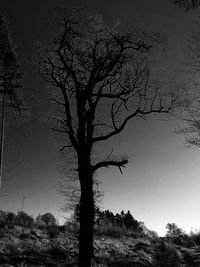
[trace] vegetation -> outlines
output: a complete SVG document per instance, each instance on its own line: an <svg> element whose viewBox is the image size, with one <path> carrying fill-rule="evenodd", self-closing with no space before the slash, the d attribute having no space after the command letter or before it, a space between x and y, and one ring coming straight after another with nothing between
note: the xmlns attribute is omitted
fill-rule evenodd
<svg viewBox="0 0 200 267"><path fill-rule="evenodd" d="M144 224L134 219L129 211L115 214L108 210L104 211L97 209L95 215L94 256L92 266L100 266L104 267L111 266L165 267L197 266L200 259L200 233L192 233L188 236L177 226L173 223L166 226L168 230L165 237L159 237L146 228ZM53 215L49 213L40 215L35 218L23 212L19 212L16 214L9 212L0 211L0 266L5 266L2 264L8 264L15 267L31 267L38 266L42 267L51 266L73 266L78 260L78 243L77 236L79 224L74 215L60 227L55 220L53 224L42 224L38 218L46 217L55 219Z"/></svg>

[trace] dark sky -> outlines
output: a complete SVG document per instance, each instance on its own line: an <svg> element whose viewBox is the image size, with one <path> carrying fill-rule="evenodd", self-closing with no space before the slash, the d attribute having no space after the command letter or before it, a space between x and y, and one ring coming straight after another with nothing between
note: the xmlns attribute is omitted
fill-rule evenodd
<svg viewBox="0 0 200 267"><path fill-rule="evenodd" d="M16 211L21 208L23 198L25 195L25 212L35 215L49 211L54 213L58 219L62 221L62 214L59 209L63 202L53 185L58 181L57 165L58 161L58 149L56 142L47 126L40 119L42 113L46 112L46 105L41 103L40 99L44 98L46 90L45 85L37 75L34 63L34 43L45 39L50 31L49 24L52 20L55 8L59 6L83 6L95 9L107 19L114 17L137 20L140 26L148 29L159 30L168 34L168 40L170 63L172 68L179 66L177 62L181 59L182 51L186 44L186 39L194 14L184 12L173 5L171 0L164 1L154 0L127 0L123 1L115 0L97 0L77 1L41 0L27 1L0 0L0 10L8 19L13 40L25 77L23 82L25 97L32 112L29 120L20 123L14 122L7 125L6 146L6 159L4 167L4 186L1 190L1 195L6 195L1 200L0 209ZM163 235L167 222L174 222L187 231L192 227L197 227L200 217L196 213L200 200L199 194L200 184L199 176L200 170L199 164L200 156L200 151L196 149L185 149L183 136L172 133L176 126L175 122L164 122L155 117L145 121L139 121L131 123L123 134L101 148L101 152L107 153L114 146L117 154L126 153L130 158L130 162L123 176L115 169L104 170L98 175L102 182L101 187L105 195L102 205L103 208L118 212L129 209L136 219L144 222L151 229Z"/></svg>

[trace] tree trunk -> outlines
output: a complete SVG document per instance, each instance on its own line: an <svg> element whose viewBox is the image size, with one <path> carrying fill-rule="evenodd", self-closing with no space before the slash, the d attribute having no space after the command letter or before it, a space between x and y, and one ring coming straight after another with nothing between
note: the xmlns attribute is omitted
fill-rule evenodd
<svg viewBox="0 0 200 267"><path fill-rule="evenodd" d="M1 131L0 144L0 189L2 186L2 180L3 168L3 164L4 148L4 138L5 122L5 97L6 97L4 92L3 95L2 103L1 116L1 128L0 133Z"/></svg>
<svg viewBox="0 0 200 267"><path fill-rule="evenodd" d="M79 257L78 259L79 267L90 267L93 255L93 241L94 219L94 205L93 182L93 177L90 166L90 163L86 162L86 159L83 160L84 163L79 165L79 176L81 188L80 207L80 221L79 244Z"/></svg>

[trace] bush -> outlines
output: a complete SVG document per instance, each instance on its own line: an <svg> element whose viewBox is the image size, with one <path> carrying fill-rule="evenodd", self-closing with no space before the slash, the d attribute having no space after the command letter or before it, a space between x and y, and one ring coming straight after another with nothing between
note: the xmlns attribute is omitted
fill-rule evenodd
<svg viewBox="0 0 200 267"><path fill-rule="evenodd" d="M96 228L95 226L95 233L100 236L106 236L115 238L119 238L123 236L128 236L126 235L130 234L130 230L129 232L124 226L124 228L122 227L111 225L106 225Z"/></svg>
<svg viewBox="0 0 200 267"><path fill-rule="evenodd" d="M16 238L10 237L6 240L5 238L4 240L5 244L4 253L7 254L7 253L9 254L13 254L17 255L21 252L20 245L20 241Z"/></svg>
<svg viewBox="0 0 200 267"><path fill-rule="evenodd" d="M49 225L47 228L47 232L50 239L54 239L54 238L58 237L59 233L60 235L59 227L55 225Z"/></svg>
<svg viewBox="0 0 200 267"><path fill-rule="evenodd" d="M34 223L34 221L33 217L29 215L22 211L19 211L16 217L16 225L18 225L24 227L29 227L29 228L33 227Z"/></svg>
<svg viewBox="0 0 200 267"><path fill-rule="evenodd" d="M170 244L165 243L162 241L155 245L155 252L154 267L180 267L180 260L179 256L174 247Z"/></svg>
<svg viewBox="0 0 200 267"><path fill-rule="evenodd" d="M191 243L196 245L199 246L200 246L200 232L194 232L196 233L192 232L191 233L189 237L191 241Z"/></svg>
<svg viewBox="0 0 200 267"><path fill-rule="evenodd" d="M56 263L64 262L68 260L68 255L66 249L64 247L60 246L57 244L54 245L56 246L53 246L47 250L47 252L52 258Z"/></svg>
<svg viewBox="0 0 200 267"><path fill-rule="evenodd" d="M13 227L16 223L16 215L13 213L12 212L8 212L6 216L6 224L8 228L13 228Z"/></svg>
<svg viewBox="0 0 200 267"><path fill-rule="evenodd" d="M42 230L46 227L45 223L42 219L42 216L39 214L35 219L35 226L40 229Z"/></svg>
<svg viewBox="0 0 200 267"><path fill-rule="evenodd" d="M67 233L73 233L75 235L79 233L79 225L78 224L74 224L73 222L68 221L64 224L65 230Z"/></svg>
<svg viewBox="0 0 200 267"><path fill-rule="evenodd" d="M41 221L43 221L46 226L49 226L56 225L56 220L54 216L50 213L46 213L40 216L42 217L40 217Z"/></svg>
<svg viewBox="0 0 200 267"><path fill-rule="evenodd" d="M5 212L1 210L0 211L0 228L5 228L6 224L6 216L7 216L6 212Z"/></svg>
<svg viewBox="0 0 200 267"><path fill-rule="evenodd" d="M64 233L66 232L66 226L64 225L60 225L62 226L58 226L59 232Z"/></svg>
<svg viewBox="0 0 200 267"><path fill-rule="evenodd" d="M29 240L24 240L20 242L20 247L24 254L27 255L38 255L38 256L42 254L43 252L44 254L44 248L43 243L40 243L42 242L36 240L32 240L28 239Z"/></svg>

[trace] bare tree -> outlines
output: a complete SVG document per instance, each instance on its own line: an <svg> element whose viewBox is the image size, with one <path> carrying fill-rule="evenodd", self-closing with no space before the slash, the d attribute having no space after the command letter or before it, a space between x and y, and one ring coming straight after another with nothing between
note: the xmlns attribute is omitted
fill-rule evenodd
<svg viewBox="0 0 200 267"><path fill-rule="evenodd" d="M72 10L61 9L56 24L56 36L46 45L40 46L38 52L39 71L40 75L54 90L53 100L59 113L55 119L56 123L53 129L62 135L67 140L61 150L73 149L77 159L77 173L80 185L80 222L79 245L79 266L90 267L93 254L94 199L94 175L101 168L113 166L119 168L120 173L129 161L124 157L113 157L111 153L102 160L93 158L93 151L102 143L123 132L130 120L141 118L145 119L148 115L156 113L169 113L177 104L178 95L176 89L171 87L168 92L159 79L155 79L152 61L156 52L160 50L165 42L166 37L157 32L149 33L123 25L118 21L109 26L104 23L101 17L94 13L77 9Z"/></svg>

